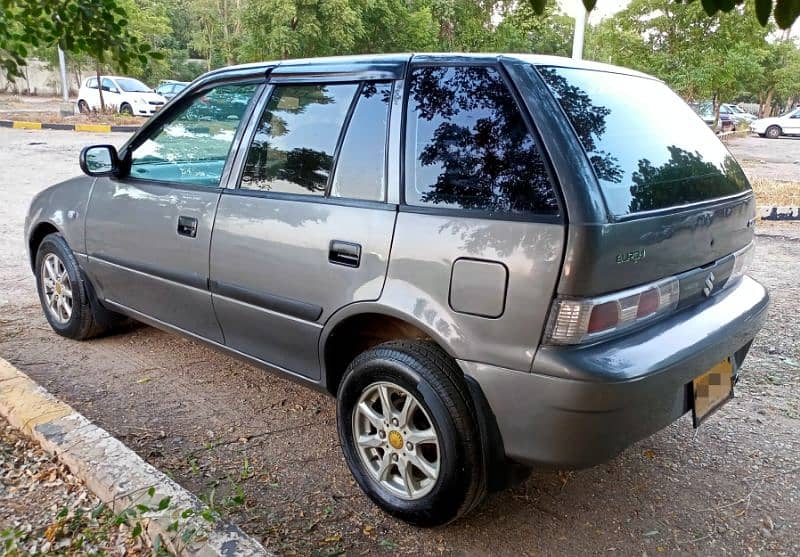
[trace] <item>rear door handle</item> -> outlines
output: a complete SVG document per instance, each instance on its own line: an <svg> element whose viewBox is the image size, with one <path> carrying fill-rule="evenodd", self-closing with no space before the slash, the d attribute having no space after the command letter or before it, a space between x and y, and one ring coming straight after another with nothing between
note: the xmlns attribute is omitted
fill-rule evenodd
<svg viewBox="0 0 800 557"><path fill-rule="evenodd" d="M178 234L193 238L196 237L198 224L197 218L184 216L178 216L177 232Z"/></svg>
<svg viewBox="0 0 800 557"><path fill-rule="evenodd" d="M329 262L336 264L355 268L360 266L361 247L359 244L337 240L330 241L329 256Z"/></svg>

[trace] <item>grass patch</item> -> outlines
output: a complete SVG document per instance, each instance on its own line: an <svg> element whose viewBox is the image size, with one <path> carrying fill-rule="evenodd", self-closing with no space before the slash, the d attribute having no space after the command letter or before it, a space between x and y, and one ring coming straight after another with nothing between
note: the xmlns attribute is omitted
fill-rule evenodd
<svg viewBox="0 0 800 557"><path fill-rule="evenodd" d="M753 178L751 182L757 201L757 205L784 206L791 205L796 206L800 205L800 182L782 181L763 178Z"/></svg>

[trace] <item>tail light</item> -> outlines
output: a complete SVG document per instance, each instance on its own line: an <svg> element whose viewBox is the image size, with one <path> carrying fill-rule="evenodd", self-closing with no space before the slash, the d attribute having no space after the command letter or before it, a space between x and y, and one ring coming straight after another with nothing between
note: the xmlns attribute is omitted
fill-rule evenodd
<svg viewBox="0 0 800 557"><path fill-rule="evenodd" d="M726 285L731 284L743 276L749 268L754 256L754 245L751 243L750 245L734 254L734 265L731 274L726 282Z"/></svg>
<svg viewBox="0 0 800 557"><path fill-rule="evenodd" d="M679 282L677 278L670 278L644 286L594 298L559 298L553 303L547 338L551 344L574 344L601 339L633 326L656 319L676 309L680 294Z"/></svg>

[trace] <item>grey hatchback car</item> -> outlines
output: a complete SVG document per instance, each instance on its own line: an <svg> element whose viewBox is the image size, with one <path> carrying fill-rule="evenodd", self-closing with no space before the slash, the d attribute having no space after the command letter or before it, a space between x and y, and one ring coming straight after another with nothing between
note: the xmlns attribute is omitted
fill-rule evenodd
<svg viewBox="0 0 800 557"><path fill-rule="evenodd" d="M476 506L486 494L524 478L531 466L584 468L610 459L631 444L691 412L695 427L732 396L743 360L766 317L768 294L745 273L753 252L754 195L739 165L699 117L659 80L626 69L559 58L522 55L413 55L408 54L285 61L224 68L197 78L117 150L104 144L84 148L79 161L85 175L45 189L33 201L24 229L43 310L56 333L81 340L108 330L124 316L184 335L336 396L339 440L351 474L371 499L389 513L412 524L431 526L454 520Z"/></svg>

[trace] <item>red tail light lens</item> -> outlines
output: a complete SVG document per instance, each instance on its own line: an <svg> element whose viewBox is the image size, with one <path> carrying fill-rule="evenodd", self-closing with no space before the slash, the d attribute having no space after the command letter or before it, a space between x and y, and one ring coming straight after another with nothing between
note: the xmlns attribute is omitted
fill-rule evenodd
<svg viewBox="0 0 800 557"><path fill-rule="evenodd" d="M619 304L615 301L601 304L593 307L591 313L587 329L587 333L591 334L615 327L619 321Z"/></svg>
<svg viewBox="0 0 800 557"><path fill-rule="evenodd" d="M637 318L641 318L656 312L659 308L660 301L659 290L655 287L640 294L637 312Z"/></svg>

